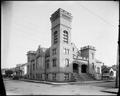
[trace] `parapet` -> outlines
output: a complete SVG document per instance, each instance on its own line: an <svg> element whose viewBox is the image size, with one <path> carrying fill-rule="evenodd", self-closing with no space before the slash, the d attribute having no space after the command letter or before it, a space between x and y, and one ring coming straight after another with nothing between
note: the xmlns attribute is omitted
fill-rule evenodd
<svg viewBox="0 0 120 96"><path fill-rule="evenodd" d="M88 45L89 46L85 46L81 48L81 50L90 49L96 51L95 47Z"/></svg>
<svg viewBox="0 0 120 96"><path fill-rule="evenodd" d="M36 54L36 51L29 51L28 50L27 55L30 54Z"/></svg>
<svg viewBox="0 0 120 96"><path fill-rule="evenodd" d="M55 21L54 20L62 15L63 15L68 18L71 19L72 19L72 17L71 13L68 12L60 8L52 14L50 18L51 21Z"/></svg>

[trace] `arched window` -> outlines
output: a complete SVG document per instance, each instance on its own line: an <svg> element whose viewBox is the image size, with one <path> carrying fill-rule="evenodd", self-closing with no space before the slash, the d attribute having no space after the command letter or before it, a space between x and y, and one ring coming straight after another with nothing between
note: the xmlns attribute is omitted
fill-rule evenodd
<svg viewBox="0 0 120 96"><path fill-rule="evenodd" d="M110 76L113 76L114 74L114 72L112 71L110 71Z"/></svg>
<svg viewBox="0 0 120 96"><path fill-rule="evenodd" d="M63 41L66 43L68 43L68 33L65 29L63 32Z"/></svg>
<svg viewBox="0 0 120 96"><path fill-rule="evenodd" d="M58 40L58 36L56 35L58 35L57 31L55 31L53 37L54 35L53 39L54 37L54 44L56 44Z"/></svg>

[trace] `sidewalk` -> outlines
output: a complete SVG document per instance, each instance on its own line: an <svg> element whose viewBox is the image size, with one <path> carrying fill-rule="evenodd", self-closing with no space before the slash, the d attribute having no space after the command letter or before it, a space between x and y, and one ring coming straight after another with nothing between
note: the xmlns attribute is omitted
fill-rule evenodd
<svg viewBox="0 0 120 96"><path fill-rule="evenodd" d="M99 83L110 82L114 82L112 81L105 81L101 80L101 81L96 80L92 81L84 81L70 82L59 82L45 81L40 81L36 80L24 79L20 79L18 80L28 82L41 83L46 84L59 85L67 85L71 84L69 85L80 84L86 84ZM7 79L6 78L6 80L7 80ZM8 80L9 80L9 79L8 78Z"/></svg>
<svg viewBox="0 0 120 96"><path fill-rule="evenodd" d="M60 84L64 85L69 83L65 82L55 82L43 81L34 80L24 79L20 79L21 81L32 82L37 83L50 84L54 84L52 85L56 84L54 85L58 84L56 85L62 85Z"/></svg>
<svg viewBox="0 0 120 96"><path fill-rule="evenodd" d="M114 94L118 94L118 90L120 89L117 88L108 88L110 89L106 89L102 90L102 92L113 93Z"/></svg>
<svg viewBox="0 0 120 96"><path fill-rule="evenodd" d="M19 79L22 81L33 82L38 83L51 84L56 85L60 85L73 84L85 84L98 83L102 83L107 81L96 81L98 80L94 81L84 81L70 82L57 82L43 81L34 80L24 79ZM110 80L109 82L111 82Z"/></svg>

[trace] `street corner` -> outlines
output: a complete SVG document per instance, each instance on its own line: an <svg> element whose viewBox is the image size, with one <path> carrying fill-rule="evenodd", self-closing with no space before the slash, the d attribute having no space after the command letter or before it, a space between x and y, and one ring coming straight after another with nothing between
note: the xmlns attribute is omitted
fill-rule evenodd
<svg viewBox="0 0 120 96"><path fill-rule="evenodd" d="M111 88L102 90L100 91L113 94L118 94L119 89L117 88Z"/></svg>

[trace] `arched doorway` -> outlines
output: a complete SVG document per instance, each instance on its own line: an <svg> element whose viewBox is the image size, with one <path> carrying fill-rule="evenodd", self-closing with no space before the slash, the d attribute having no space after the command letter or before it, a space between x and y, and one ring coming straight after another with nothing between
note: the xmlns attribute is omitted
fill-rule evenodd
<svg viewBox="0 0 120 96"><path fill-rule="evenodd" d="M83 64L81 67L81 71L82 73L86 73L87 71L87 65Z"/></svg>
<svg viewBox="0 0 120 96"><path fill-rule="evenodd" d="M75 73L79 73L79 65L77 63L73 63L73 72Z"/></svg>

